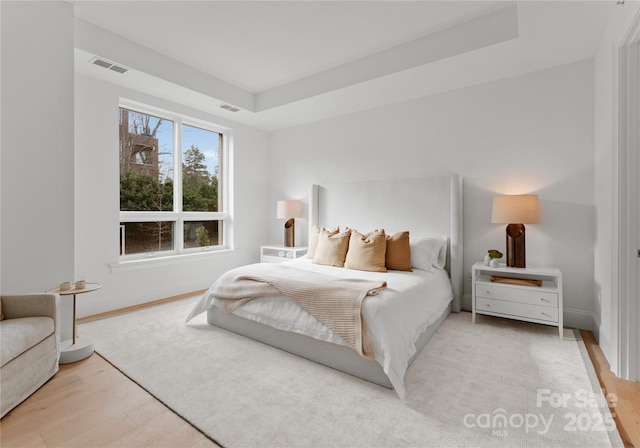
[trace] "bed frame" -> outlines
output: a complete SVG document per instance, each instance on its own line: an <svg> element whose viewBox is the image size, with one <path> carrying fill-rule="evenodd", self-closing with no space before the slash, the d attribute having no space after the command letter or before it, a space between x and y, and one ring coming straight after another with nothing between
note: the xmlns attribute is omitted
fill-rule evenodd
<svg viewBox="0 0 640 448"><path fill-rule="evenodd" d="M416 345L416 352L409 363L417 356L451 311L459 312L461 308L463 287L462 228L462 180L456 174L416 179L388 180L342 183L324 186L312 185L309 194L309 233L314 224L327 227L348 226L364 232L383 227L388 234L408 230L413 240L429 236L446 236L448 241L446 268L450 275L454 296L452 303L420 337ZM207 312L208 323L245 336L357 377L391 389L390 381L378 363L361 357L351 348L322 341L303 335L284 331L230 314L223 313L216 307Z"/></svg>

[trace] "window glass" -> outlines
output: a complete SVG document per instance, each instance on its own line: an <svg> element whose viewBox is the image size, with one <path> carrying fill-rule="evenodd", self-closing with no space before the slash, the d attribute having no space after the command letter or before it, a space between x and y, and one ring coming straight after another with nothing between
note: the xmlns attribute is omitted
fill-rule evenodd
<svg viewBox="0 0 640 448"><path fill-rule="evenodd" d="M161 221L159 222L125 222L120 224L121 232L120 238L121 246L121 255L126 255L156 252L171 251L174 249L173 238L173 229L174 223L169 221Z"/></svg>
<svg viewBox="0 0 640 448"><path fill-rule="evenodd" d="M174 146L173 141L174 125L172 121L133 111L120 107L119 133L120 151L120 211L172 211L174 189L173 185L174 157Z"/></svg>
<svg viewBox="0 0 640 448"><path fill-rule="evenodd" d="M210 221L190 221L184 222L183 236L184 238L184 248L190 248L216 246L222 244L222 226L220 221L216 220Z"/></svg>
<svg viewBox="0 0 640 448"><path fill-rule="evenodd" d="M182 125L182 148L183 211L192 211L215 212L219 210L219 184L218 180L220 156L220 149L222 137L219 133L187 125Z"/></svg>

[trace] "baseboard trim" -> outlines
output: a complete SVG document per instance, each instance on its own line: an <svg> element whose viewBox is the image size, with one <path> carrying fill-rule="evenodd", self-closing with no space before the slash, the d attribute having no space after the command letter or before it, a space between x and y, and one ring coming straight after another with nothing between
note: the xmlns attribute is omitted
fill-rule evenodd
<svg viewBox="0 0 640 448"><path fill-rule="evenodd" d="M79 318L76 319L77 323L81 323L99 319L107 318L113 316L135 311L158 305L184 299L190 297L202 294L208 290L205 289L169 297L148 302L127 307L105 312Z"/></svg>
<svg viewBox="0 0 640 448"><path fill-rule="evenodd" d="M581 310L571 309L564 308L563 312L564 320L564 326L583 330L593 331L595 323L595 318L593 313Z"/></svg>

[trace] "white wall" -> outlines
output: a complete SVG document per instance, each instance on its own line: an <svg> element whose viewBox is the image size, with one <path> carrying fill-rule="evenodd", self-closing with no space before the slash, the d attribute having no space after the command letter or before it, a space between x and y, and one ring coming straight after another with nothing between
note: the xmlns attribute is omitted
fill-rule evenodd
<svg viewBox="0 0 640 448"><path fill-rule="evenodd" d="M597 207L595 251L595 262L596 302L593 308L598 311L597 320L597 334L600 346L608 360L614 373L619 374L618 342L618 324L617 255L617 243L618 210L617 206L618 180L618 148L617 131L618 127L619 49L634 18L640 10L640 4L636 2L627 2L622 6L617 7L610 16L595 58L595 125L594 129L595 165L595 202Z"/></svg>
<svg viewBox="0 0 640 448"><path fill-rule="evenodd" d="M73 277L74 255L74 189L73 38L73 6L67 2L14 2L2 1L0 5L1 10L2 62L1 182L2 250L2 293L24 293L41 292ZM62 338L70 337L71 329L70 301L63 301Z"/></svg>
<svg viewBox="0 0 640 448"><path fill-rule="evenodd" d="M466 271L491 248L504 249L505 226L490 223L492 197L497 194L538 193L541 201L541 223L527 226L527 263L558 266L564 274L565 312L566 324L591 329L594 309L593 253L595 229L593 141L593 62L586 61L386 107L274 132L271 138L270 179L270 203L286 198L300 198L306 201L309 184L356 179L407 178L444 173L458 173L464 177L464 265ZM270 237L275 243L281 240L281 222L271 219ZM306 242L306 220L299 219L297 233L299 242ZM470 280L465 278L466 308L470 308Z"/></svg>
<svg viewBox="0 0 640 448"><path fill-rule="evenodd" d="M259 225L267 214L267 175L268 139L266 133L197 111L109 83L77 74L75 81L76 167L75 271L85 275L87 281L101 282L104 288L78 300L78 316L85 316L208 288L220 274L232 267L258 261L260 244L264 244L267 234L267 227ZM225 254L212 254L181 261L171 265L115 272L111 272L110 264L118 261L119 220L118 108L121 97L232 128L234 141L233 156L235 250Z"/></svg>

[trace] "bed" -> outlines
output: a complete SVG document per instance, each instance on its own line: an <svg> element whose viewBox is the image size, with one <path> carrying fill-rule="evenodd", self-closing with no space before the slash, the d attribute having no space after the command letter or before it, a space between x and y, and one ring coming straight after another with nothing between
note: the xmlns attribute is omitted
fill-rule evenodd
<svg viewBox="0 0 640 448"><path fill-rule="evenodd" d="M383 228L390 234L409 230L411 240L412 262L422 268L409 272L390 270L386 272L371 272L314 264L311 259L304 257L283 263L281 268L293 272L309 272L339 278L356 278L384 282L387 286L374 296L368 296L362 303L362 317L369 327L375 352L374 360L363 357L331 330L287 297L276 295L256 298L229 313L223 312L210 290L204 294L187 319L206 310L209 324L234 332L382 386L394 389L400 397L404 397L404 373L451 311L460 312L463 286L462 263L462 181L456 174L416 179L363 181L311 186L309 192L309 236L315 227L333 228L339 226L366 231ZM428 255L436 239L444 242L438 267L430 266L420 254Z"/></svg>

